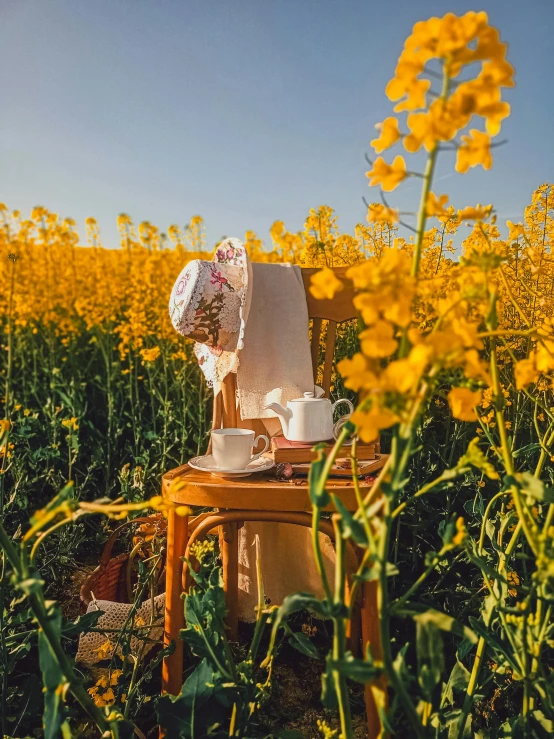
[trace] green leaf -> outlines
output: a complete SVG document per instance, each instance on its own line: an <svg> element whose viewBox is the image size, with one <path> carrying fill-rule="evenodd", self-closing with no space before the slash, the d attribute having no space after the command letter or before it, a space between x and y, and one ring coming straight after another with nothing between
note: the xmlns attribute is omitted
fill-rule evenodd
<svg viewBox="0 0 554 739"><path fill-rule="evenodd" d="M223 669L227 669L227 654L225 648L225 625L224 621L227 611L223 591L219 584L219 568L216 568L217 579L215 579L216 585L212 585L212 580L204 590L195 587L190 590L185 599L186 628L180 632L180 636L191 648L194 654L202 658L207 658L215 668L214 655Z"/></svg>
<svg viewBox="0 0 554 739"><path fill-rule="evenodd" d="M210 700L214 692L214 673L213 669L209 664L205 658L184 683L180 694L181 700L188 706L199 705Z"/></svg>
<svg viewBox="0 0 554 739"><path fill-rule="evenodd" d="M370 558L368 565L361 574L355 573L352 578L354 580L364 581L368 582L378 580L380 576L381 564L377 561L372 562ZM393 562L386 562L385 567L387 577L393 577L399 574L399 569Z"/></svg>
<svg viewBox="0 0 554 739"><path fill-rule="evenodd" d="M276 622L281 622L293 613L303 610L306 610L325 618L329 617L329 610L326 602L318 600L313 594L299 592L285 597L282 604L277 611Z"/></svg>
<svg viewBox="0 0 554 739"><path fill-rule="evenodd" d="M19 643L8 651L9 658L7 662L7 670L11 672L14 668L17 661L26 657L29 653L31 649L30 636L25 638L25 640Z"/></svg>
<svg viewBox="0 0 554 739"><path fill-rule="evenodd" d="M454 666L449 679L453 688L461 691L465 691L468 685L470 677L470 673L463 664L458 659Z"/></svg>
<svg viewBox="0 0 554 739"><path fill-rule="evenodd" d="M466 718L465 727L461 736L459 734L458 727L461 714L461 709L457 708L447 711L445 711L443 715L443 724L447 732L445 739L478 739L479 735L473 732L472 727L472 718L471 714Z"/></svg>
<svg viewBox="0 0 554 739"><path fill-rule="evenodd" d="M314 659L319 659L319 652L308 636L303 632L292 632L288 640L289 644L303 654Z"/></svg>
<svg viewBox="0 0 554 739"><path fill-rule="evenodd" d="M524 739L525 733L524 719L520 714L518 716L509 718L501 727L502 732L500 736L504 739Z"/></svg>
<svg viewBox="0 0 554 739"><path fill-rule="evenodd" d="M112 727L117 726L117 732L116 736L120 739L136 739L136 735L134 729L134 724L128 720L117 719L110 723ZM73 734L69 734L68 739L76 739Z"/></svg>
<svg viewBox="0 0 554 739"><path fill-rule="evenodd" d="M335 670L346 677L354 681L362 684L366 684L375 679L381 674L381 670L375 666L372 662L365 661L361 659L355 658L349 652L343 660L338 661L328 660L328 669Z"/></svg>
<svg viewBox="0 0 554 739"><path fill-rule="evenodd" d="M471 562L477 566L486 575L493 580L497 580L502 583L507 584L506 577L494 567L488 564L488 562L481 556L477 552L477 543L469 537L466 537L466 541L468 545L466 548L466 553Z"/></svg>
<svg viewBox="0 0 554 739"><path fill-rule="evenodd" d="M509 487L513 485L517 486L524 494L548 504L554 503L554 489L546 487L542 481L529 472L524 472L520 473L516 473L512 476L507 475L504 479L505 486Z"/></svg>
<svg viewBox="0 0 554 739"><path fill-rule="evenodd" d="M415 618L416 622L416 646L418 665L418 681L426 700L431 701L435 687L439 684L444 666L443 642L440 630L433 619Z"/></svg>
<svg viewBox="0 0 554 739"><path fill-rule="evenodd" d="M360 547L367 548L369 542L365 531L363 525L355 519L351 512L347 509L340 498L336 494L332 494L332 499L336 509L341 517L341 532L344 539L352 538L355 543Z"/></svg>
<svg viewBox="0 0 554 739"><path fill-rule="evenodd" d="M542 448L539 443L534 442L527 445L516 450L512 451L512 457L517 458L522 456L526 456L529 453L537 451Z"/></svg>
<svg viewBox="0 0 554 739"><path fill-rule="evenodd" d="M175 697L167 695L162 696L157 700L156 711L158 722L166 731L167 736L173 739L188 739L195 737L208 736L209 728L218 727L229 719L228 700L224 699L225 693L232 693L236 695L236 686L232 684L225 688L219 674L213 670L207 660L203 659L183 685L180 695Z"/></svg>
<svg viewBox="0 0 554 739"><path fill-rule="evenodd" d="M464 469L459 468L451 468L443 471L440 476L442 480L447 481L452 480L460 476L464 471ZM445 486L442 485L442 483L438 483L435 487L436 490L442 490ZM450 482L446 487L451 487Z"/></svg>
<svg viewBox="0 0 554 739"><path fill-rule="evenodd" d="M330 502L330 496L324 486L326 481L322 479L326 460L324 452L325 444L319 444L314 447L318 457L311 464L308 477L309 491L310 499L314 507L319 508L324 508L328 506Z"/></svg>
<svg viewBox="0 0 554 739"><path fill-rule="evenodd" d="M73 408L73 404L71 400L68 396L60 387L56 387L56 391L59 396L62 400L66 407L66 408L71 409Z"/></svg>
<svg viewBox="0 0 554 739"><path fill-rule="evenodd" d="M431 623L439 629L443 631L451 632L466 639L472 643L476 643L478 640L476 635L470 628L465 626L452 617L445 614L434 609L429 609L425 606L420 606L417 604L410 603L410 608L418 607L425 608L424 612L414 613L413 618L416 623L426 624Z"/></svg>
<svg viewBox="0 0 554 739"><path fill-rule="evenodd" d="M64 486L60 492L47 504L45 508L38 512L29 519L32 526L41 521L44 514L49 513L65 502L73 497L74 489L73 483L71 482Z"/></svg>
<svg viewBox="0 0 554 739"><path fill-rule="evenodd" d="M285 597L281 605L276 612L270 639L268 655L262 664L263 667L269 658L269 654L273 651L276 641L278 632L285 620L293 613L303 610L307 610L325 618L329 618L330 613L329 606L326 601L320 601L313 595L306 593L298 593Z"/></svg>
<svg viewBox="0 0 554 739"><path fill-rule="evenodd" d="M456 659L456 663L453 668L450 675L446 686L444 690L444 694L451 705L454 704L454 690L461 691L466 691L470 677L470 673L459 659Z"/></svg>
<svg viewBox="0 0 554 739"><path fill-rule="evenodd" d="M550 739L554 734L554 722L546 717L543 712L539 710L536 710L531 713L531 722L538 738L539 739Z"/></svg>
<svg viewBox="0 0 554 739"><path fill-rule="evenodd" d="M457 658L460 660L467 656L474 646L474 642L464 638L458 646L457 651Z"/></svg>
<svg viewBox="0 0 554 739"><path fill-rule="evenodd" d="M74 622L65 623L62 628L62 635L68 637L72 637L88 631L96 626L99 619L105 612L101 610L94 610L96 611L91 611L78 617Z"/></svg>
<svg viewBox="0 0 554 739"><path fill-rule="evenodd" d="M326 668L321 677L322 683L321 701L324 707L330 710L336 709L338 705L336 690L332 672L332 671L327 663Z"/></svg>
<svg viewBox="0 0 554 739"><path fill-rule="evenodd" d="M410 674L406 665L406 654L409 647L409 643L405 643L398 652L393 663L393 668L399 679L403 681L407 686L414 680Z"/></svg>
<svg viewBox="0 0 554 739"><path fill-rule="evenodd" d="M513 659L511 655L512 650L509 644L503 641L485 627L482 622L470 615L469 620L474 630L478 635L483 637L488 646L492 648L495 652L506 660L515 673L519 673L520 669Z"/></svg>
<svg viewBox="0 0 554 739"><path fill-rule="evenodd" d="M62 704L62 692L65 681L64 676L57 659L42 629L38 633L38 643L39 661L44 687L44 704L43 721L44 739L57 739L64 716ZM50 625L56 639L60 640L62 618L60 608L52 603L48 615Z"/></svg>
<svg viewBox="0 0 554 739"><path fill-rule="evenodd" d="M26 596L36 593L40 592L45 582L37 577L29 577L27 579L15 582L16 587L25 593Z"/></svg>

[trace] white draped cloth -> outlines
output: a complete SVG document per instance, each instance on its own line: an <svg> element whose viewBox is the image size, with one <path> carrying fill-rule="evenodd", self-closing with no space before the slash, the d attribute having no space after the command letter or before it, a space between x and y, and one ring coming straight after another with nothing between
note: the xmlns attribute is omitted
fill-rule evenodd
<svg viewBox="0 0 554 739"><path fill-rule="evenodd" d="M288 264L252 263L252 297L237 374L238 400L242 419L261 419L270 434L282 433L280 423L274 412L265 408L270 402L278 402L285 406L288 401L302 396L304 392L313 390L314 384L309 337L309 320L304 285L299 267ZM239 617L244 621L254 621L257 602L257 586L255 537L259 536L261 569L266 598L274 605L280 604L287 595L300 591L309 592L322 599L323 595L321 580L316 568L312 545L310 528L289 524L247 522L239 531ZM320 539L327 576L333 582L335 553L330 539L321 533Z"/></svg>
<svg viewBox="0 0 554 739"><path fill-rule="evenodd" d="M249 314L244 335L244 343L237 372L237 384L241 419L262 419L275 418L275 412L265 409L268 404L276 402L286 405L288 401L302 396L304 392L313 390L314 381L309 340L309 320L304 287L300 268L290 264L252 263L252 291Z"/></svg>

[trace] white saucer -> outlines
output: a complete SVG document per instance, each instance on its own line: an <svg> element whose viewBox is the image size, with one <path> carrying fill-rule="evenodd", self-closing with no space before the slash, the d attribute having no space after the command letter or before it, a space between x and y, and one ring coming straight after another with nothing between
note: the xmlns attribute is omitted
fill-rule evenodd
<svg viewBox="0 0 554 739"><path fill-rule="evenodd" d="M195 457L188 462L189 466L196 470L210 473L215 476L234 478L245 477L250 475L255 472L259 472L266 471L272 468L275 464L274 460L265 457L261 457L250 462L246 468L240 470L232 469L222 469L218 468L212 454Z"/></svg>

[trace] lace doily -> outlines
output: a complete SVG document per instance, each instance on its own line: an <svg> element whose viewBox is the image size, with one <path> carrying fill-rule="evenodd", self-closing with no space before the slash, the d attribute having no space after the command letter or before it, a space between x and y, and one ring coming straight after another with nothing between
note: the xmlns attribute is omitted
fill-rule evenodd
<svg viewBox="0 0 554 739"><path fill-rule="evenodd" d="M214 387L215 383L222 382L227 375L232 372L236 373L239 365L239 358L237 352L231 352L223 351L219 353L211 351L210 348L203 344L196 343L194 346L194 353L209 387Z"/></svg>
<svg viewBox="0 0 554 739"><path fill-rule="evenodd" d="M242 288L233 293L226 295L218 314L220 325L222 330L229 333L238 333L241 327L241 309L244 302L244 289ZM234 340L238 342L238 337Z"/></svg>
<svg viewBox="0 0 554 739"><path fill-rule="evenodd" d="M141 631L150 641L145 641L134 636L130 640L130 647L132 654L137 655L141 649L144 657L156 642L161 642L163 635L163 625L165 606L165 593L154 597L154 617L152 621L152 602L149 598L138 608L134 616L132 625L128 620L133 605L103 600L94 600L89 603L86 613L99 610L104 612L98 620L96 628L115 629L146 627L153 623L153 628ZM80 635L78 650L75 660L89 667L101 661L112 659L115 652L118 656L122 653L121 646L117 646L118 634L111 631L101 633L96 631Z"/></svg>

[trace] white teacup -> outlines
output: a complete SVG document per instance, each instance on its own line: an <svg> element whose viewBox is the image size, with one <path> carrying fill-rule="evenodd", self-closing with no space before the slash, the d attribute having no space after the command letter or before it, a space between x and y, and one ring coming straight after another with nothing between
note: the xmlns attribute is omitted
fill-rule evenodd
<svg viewBox="0 0 554 739"><path fill-rule="evenodd" d="M232 428L216 429L211 432L212 448L212 454L218 468L224 470L244 470L250 462L260 457L268 448L270 443L268 437L264 435L255 436L255 432L248 429ZM252 455L253 449L261 439L265 440L265 445L261 452Z"/></svg>

